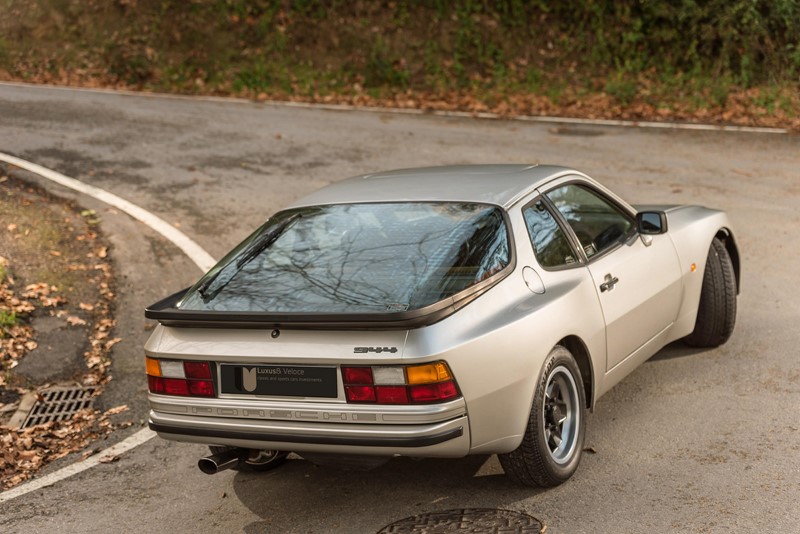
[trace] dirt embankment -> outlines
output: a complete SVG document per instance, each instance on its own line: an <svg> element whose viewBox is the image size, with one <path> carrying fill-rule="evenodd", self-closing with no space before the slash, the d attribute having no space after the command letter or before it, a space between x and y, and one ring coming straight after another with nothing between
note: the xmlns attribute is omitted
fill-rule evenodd
<svg viewBox="0 0 800 534"><path fill-rule="evenodd" d="M111 423L108 416L125 411L123 406L101 413L91 409L82 410L69 419L20 428L19 423L27 401L42 400L42 393L54 386L93 387L92 395L99 395L110 378L108 372L112 347L121 340L114 337L114 286L109 248L99 231L97 215L8 176L0 170L0 488L9 488L21 482L50 462L86 447L92 441L125 424Z"/></svg>
<svg viewBox="0 0 800 534"><path fill-rule="evenodd" d="M518 0L430 2L411 0L332 2L267 0L252 2L233 0L6 0L5 17L0 17L0 80L265 99L494 113L502 115L552 115L586 118L674 121L800 128L800 6L790 1L711 0L706 2L609 2L592 0L564 3L523 2Z"/></svg>

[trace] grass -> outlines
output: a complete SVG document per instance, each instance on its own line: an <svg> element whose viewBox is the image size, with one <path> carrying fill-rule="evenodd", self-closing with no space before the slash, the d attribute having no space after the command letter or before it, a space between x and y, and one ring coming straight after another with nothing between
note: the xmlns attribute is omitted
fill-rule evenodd
<svg viewBox="0 0 800 534"><path fill-rule="evenodd" d="M4 310L0 310L0 334L2 334L4 329L10 328L16 325L18 321L17 315L14 311Z"/></svg>
<svg viewBox="0 0 800 534"><path fill-rule="evenodd" d="M6 331L11 328L17 325L18 319L14 310L0 309L0 338L5 337ZM4 286L7 282L8 271L6 266L1 259L0 262L0 287Z"/></svg>

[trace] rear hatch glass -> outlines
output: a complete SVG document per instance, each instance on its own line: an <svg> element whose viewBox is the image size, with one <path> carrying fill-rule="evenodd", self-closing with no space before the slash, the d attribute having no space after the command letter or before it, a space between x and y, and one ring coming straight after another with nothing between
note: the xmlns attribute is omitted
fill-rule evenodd
<svg viewBox="0 0 800 534"><path fill-rule="evenodd" d="M305 313L338 313L351 314L402 312L420 309L455 295L503 270L510 262L509 237L502 211L497 207L471 203L414 202L329 205L288 210L277 214L232 251L189 290L176 306L183 310L231 312Z"/></svg>

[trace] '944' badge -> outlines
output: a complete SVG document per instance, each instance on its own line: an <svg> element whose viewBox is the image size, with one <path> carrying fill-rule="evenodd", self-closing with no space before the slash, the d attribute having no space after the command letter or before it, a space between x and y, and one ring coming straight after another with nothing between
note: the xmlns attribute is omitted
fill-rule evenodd
<svg viewBox="0 0 800 534"><path fill-rule="evenodd" d="M384 353L388 353L393 354L398 352L397 347L354 347L354 353L360 354L373 353L379 354Z"/></svg>

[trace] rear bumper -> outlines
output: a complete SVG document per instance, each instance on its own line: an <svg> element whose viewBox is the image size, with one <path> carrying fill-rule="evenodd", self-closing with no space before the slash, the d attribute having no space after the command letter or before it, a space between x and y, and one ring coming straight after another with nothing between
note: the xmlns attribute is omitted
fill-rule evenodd
<svg viewBox="0 0 800 534"><path fill-rule="evenodd" d="M150 428L164 439L205 444L301 452L316 452L389 456L446 457L463 457L469 452L470 442L469 423L463 400L438 405L405 407L393 406L376 414L375 406L337 405L338 412L330 411L334 406L312 403L283 404L280 412L270 403L249 404L246 415L241 404L218 399L203 401L196 399L165 398L151 395Z"/></svg>

